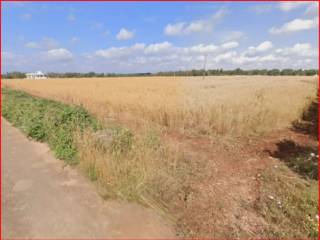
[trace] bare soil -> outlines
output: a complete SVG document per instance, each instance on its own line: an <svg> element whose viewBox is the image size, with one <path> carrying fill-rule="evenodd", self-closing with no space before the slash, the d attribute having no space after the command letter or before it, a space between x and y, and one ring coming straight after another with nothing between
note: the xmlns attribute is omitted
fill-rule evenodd
<svg viewBox="0 0 320 240"><path fill-rule="evenodd" d="M271 133L263 137L259 137L247 139L228 139L224 137L186 136L176 132L167 132L165 135L165 141L170 141L175 145L180 144L183 150L190 153L192 160L199 162L195 165L201 166L205 161L205 166L199 169L199 180L190 184L189 194L180 198L180 202L176 203L175 210L179 218L179 227L192 235L199 237L204 237L208 236L217 237L248 237L252 236L257 237L265 237L268 228L268 224L262 216L258 214L256 207L261 199L261 181L260 177L263 172L270 167L277 167L281 162L281 154L287 155L294 151L299 151L300 148L294 149L293 146L305 147L317 149L317 140L311 136L291 129L286 129ZM282 147L282 144L290 143L288 147Z"/></svg>
<svg viewBox="0 0 320 240"><path fill-rule="evenodd" d="M3 238L101 238L165 238L174 237L174 231L168 222L151 210L136 204L105 201L98 195L94 185L74 169L64 166L63 162L54 158L46 145L29 140L19 131L2 118L2 194L2 220Z"/></svg>

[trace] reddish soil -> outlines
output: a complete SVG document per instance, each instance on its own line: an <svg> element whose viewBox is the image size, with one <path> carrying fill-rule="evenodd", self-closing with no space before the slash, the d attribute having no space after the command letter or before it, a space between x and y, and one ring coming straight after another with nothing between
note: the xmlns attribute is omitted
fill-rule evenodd
<svg viewBox="0 0 320 240"><path fill-rule="evenodd" d="M248 139L241 139L211 138L203 136L199 137L186 136L180 133L174 132L166 132L164 140L180 145L182 150L191 154L193 161L199 162L198 166L202 166L195 174L201 176L198 180L192 183L189 190L189 194L182 199L185 203L177 203L175 211L182 213L179 221L180 227L192 234L193 233L199 237L199 233L205 234L202 236L223 237L230 237L230 235L236 237L243 236L244 232L247 236L263 237L267 224L262 217L258 215L255 206L260 197L260 176L263 171L270 166L280 164L280 160L271 156L278 150L278 145L280 142L287 141L293 142L296 146L306 146L317 147L317 140L309 136L289 129L285 129L277 132L272 133L267 136Z"/></svg>

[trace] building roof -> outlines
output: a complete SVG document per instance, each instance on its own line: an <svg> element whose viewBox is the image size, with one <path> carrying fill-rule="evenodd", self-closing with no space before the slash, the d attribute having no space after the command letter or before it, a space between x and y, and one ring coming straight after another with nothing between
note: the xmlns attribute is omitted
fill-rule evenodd
<svg viewBox="0 0 320 240"><path fill-rule="evenodd" d="M43 73L44 72L38 71L34 73L26 73L26 75L46 75Z"/></svg>

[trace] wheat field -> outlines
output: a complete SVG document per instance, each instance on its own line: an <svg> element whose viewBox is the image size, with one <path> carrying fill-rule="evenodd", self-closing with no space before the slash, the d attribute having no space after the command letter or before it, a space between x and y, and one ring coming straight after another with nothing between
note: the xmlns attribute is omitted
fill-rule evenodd
<svg viewBox="0 0 320 240"><path fill-rule="evenodd" d="M269 229L272 237L278 236L279 222L288 228L284 236L291 236L291 231L298 236L311 231L308 226L314 226L308 215L300 217L300 213L314 204L312 211L316 212L316 204L304 197L299 178L288 169L280 171L280 166L285 167L280 161L261 155L261 149L254 144L268 141L268 133L289 127L298 119L317 93L317 77L302 77L233 76L216 76L214 77L136 77L29 80L3 80L2 86L22 90L34 95L83 106L107 125L111 122L118 124L104 127L107 132L112 129L112 144L105 143L97 138L100 134L89 129L73 133L80 170L95 182L100 195L107 199L113 198L141 203L156 210L171 221L179 233L188 236L203 237L260 236L262 229L268 234ZM277 208L276 217L272 208L260 208L255 199L259 199L259 204L273 204L270 200L270 191L273 196L283 196L284 209ZM270 172L269 167L276 172L270 177L270 182L263 189L271 189L262 195L258 190L256 176ZM235 212L246 217L242 219L233 217ZM279 187L279 179L283 176L284 180ZM306 229L300 222L308 225ZM262 218L266 211L269 215ZM286 194L277 194L284 190ZM262 183L267 180L262 176ZM287 199L294 202L286 203ZM266 161L270 166L266 167Z"/></svg>
<svg viewBox="0 0 320 240"><path fill-rule="evenodd" d="M317 77L297 76L211 76L209 77L131 77L103 78L56 79L38 80L3 80L3 86L23 90L37 96L43 97L83 106L103 121L116 121L139 126L150 125L177 129L181 131L190 131L203 134L230 134L241 135L260 134L287 127L298 118L305 107L316 94L317 82Z"/></svg>

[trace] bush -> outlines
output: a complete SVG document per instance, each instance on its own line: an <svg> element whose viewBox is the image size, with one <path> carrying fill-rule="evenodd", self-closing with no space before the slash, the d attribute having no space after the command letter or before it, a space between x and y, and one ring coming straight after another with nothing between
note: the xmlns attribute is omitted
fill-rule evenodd
<svg viewBox="0 0 320 240"><path fill-rule="evenodd" d="M97 121L84 109L82 107L65 105L61 103L32 96L23 92L5 88L2 91L3 102L2 107L2 115L7 119L15 126L19 128L28 136L39 141L48 142L49 145L54 152L56 157L65 161L70 164L74 164L77 163L76 155L77 151L74 141L74 133L78 130L82 131L87 128L93 129L94 131L101 128Z"/></svg>

